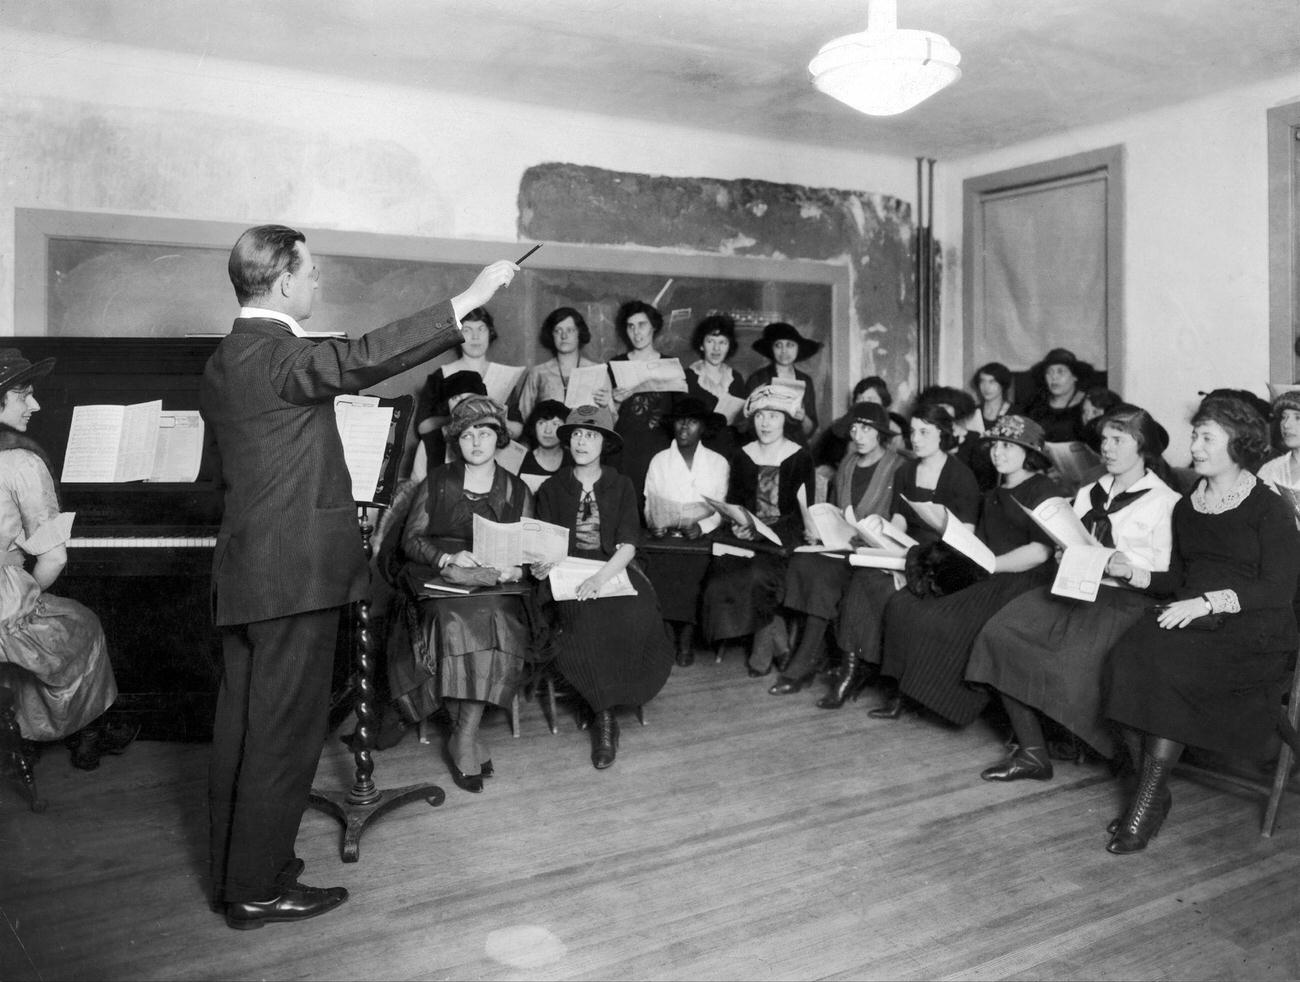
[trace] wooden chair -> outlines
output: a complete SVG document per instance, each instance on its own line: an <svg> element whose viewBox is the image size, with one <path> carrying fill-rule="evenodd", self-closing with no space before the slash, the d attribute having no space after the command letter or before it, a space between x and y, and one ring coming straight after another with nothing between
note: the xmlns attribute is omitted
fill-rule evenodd
<svg viewBox="0 0 1300 982"><path fill-rule="evenodd" d="M1175 767L1176 771L1187 776L1225 783L1267 796L1260 834L1264 837L1271 837L1274 832L1284 792L1288 789L1288 784L1292 769L1300 749L1300 734L1296 731L1300 724L1300 663L1293 671L1288 700L1280 715L1278 727L1282 742L1271 783L1233 773L1181 762Z"/></svg>
<svg viewBox="0 0 1300 982"><path fill-rule="evenodd" d="M14 690L11 686L23 669L10 664L0 664L0 769L18 784L21 793L28 803L31 811L39 813L44 811L47 803L37 793L34 771L36 756L30 744L22 737L17 718Z"/></svg>

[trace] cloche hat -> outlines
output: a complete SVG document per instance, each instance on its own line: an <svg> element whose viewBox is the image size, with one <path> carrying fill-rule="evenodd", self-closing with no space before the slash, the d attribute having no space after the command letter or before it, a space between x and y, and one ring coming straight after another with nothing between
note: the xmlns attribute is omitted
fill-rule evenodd
<svg viewBox="0 0 1300 982"><path fill-rule="evenodd" d="M609 409L592 405L582 405L571 410L563 425L557 427L557 434L561 442L567 444L574 430L580 428L590 429L600 433L605 439L604 450L609 451L622 446L622 438L614 429L613 417Z"/></svg>

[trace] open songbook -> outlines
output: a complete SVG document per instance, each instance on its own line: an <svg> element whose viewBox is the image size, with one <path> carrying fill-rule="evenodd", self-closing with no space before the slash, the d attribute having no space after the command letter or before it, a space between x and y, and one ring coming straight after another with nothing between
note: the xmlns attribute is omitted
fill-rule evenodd
<svg viewBox="0 0 1300 982"><path fill-rule="evenodd" d="M751 529L775 545L782 546L781 540L772 529L752 512L740 505L726 502L704 496L704 500L728 521L735 525Z"/></svg>
<svg viewBox="0 0 1300 982"><path fill-rule="evenodd" d="M946 507L935 502L914 502L904 497L903 499L923 521L939 534L942 541L990 573L994 572L996 559L989 547L982 541Z"/></svg>
<svg viewBox="0 0 1300 982"><path fill-rule="evenodd" d="M919 544L911 536L880 516L872 514L858 521L855 526L861 538L869 544L865 547L858 547L849 557L849 563L854 566L869 567L899 571L905 568L906 555L909 549ZM846 509L847 515L852 514Z"/></svg>
<svg viewBox="0 0 1300 982"><path fill-rule="evenodd" d="M852 509L846 509L847 515L829 503L807 504L805 490L802 484L795 492L803 521L805 533L815 544L798 547L795 551L842 552L850 549L858 530L852 519Z"/></svg>
<svg viewBox="0 0 1300 982"><path fill-rule="evenodd" d="M161 400L131 405L95 405L74 407L61 477L63 483L116 483L140 480L159 482L192 483L198 478L204 441L204 424L198 410L163 410Z"/></svg>
<svg viewBox="0 0 1300 982"><path fill-rule="evenodd" d="M490 362L483 379L488 396L502 406L506 405L508 399L525 371L525 366L513 366Z"/></svg>
<svg viewBox="0 0 1300 982"><path fill-rule="evenodd" d="M569 529L533 518L523 519L513 523L498 523L476 514L473 518L473 555L482 564L499 570L531 563L558 563L567 556L569 541Z"/></svg>
<svg viewBox="0 0 1300 982"><path fill-rule="evenodd" d="M1091 602L1095 600L1103 581L1106 564L1117 550L1102 545L1085 527L1068 501L1060 497L1046 498L1032 510L1017 502L1062 551L1057 573L1052 586L1052 593L1059 596Z"/></svg>
<svg viewBox="0 0 1300 982"><path fill-rule="evenodd" d="M604 561L574 557L565 557L552 568L547 577L550 584L553 598L558 601L577 599L576 592L579 586L604 566ZM622 596L636 596L637 592L625 569L603 584L597 595L597 599Z"/></svg>
<svg viewBox="0 0 1300 982"><path fill-rule="evenodd" d="M687 392L687 385L684 370L678 358L660 358L646 361L616 360L609 362L609 367L614 376L615 384L618 388L633 389L639 386L642 391L665 392Z"/></svg>

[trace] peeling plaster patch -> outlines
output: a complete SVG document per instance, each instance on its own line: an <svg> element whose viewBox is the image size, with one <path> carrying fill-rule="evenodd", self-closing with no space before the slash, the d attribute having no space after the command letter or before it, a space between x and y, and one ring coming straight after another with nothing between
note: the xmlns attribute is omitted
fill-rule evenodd
<svg viewBox="0 0 1300 982"><path fill-rule="evenodd" d="M856 224L859 234L865 234L867 225L866 215L863 208L861 200L857 198L852 198L847 203L847 209Z"/></svg>
<svg viewBox="0 0 1300 982"><path fill-rule="evenodd" d="M866 331L870 333L888 333L888 328L884 325L878 322L865 328Z"/></svg>
<svg viewBox="0 0 1300 982"><path fill-rule="evenodd" d="M820 206L813 202L805 202L802 206L800 212L800 217L806 219L822 218L823 212Z"/></svg>
<svg viewBox="0 0 1300 982"><path fill-rule="evenodd" d="M728 254L733 254L739 249L746 249L755 245L757 241L751 237L743 235L739 235L728 239L721 240L720 247L722 252Z"/></svg>

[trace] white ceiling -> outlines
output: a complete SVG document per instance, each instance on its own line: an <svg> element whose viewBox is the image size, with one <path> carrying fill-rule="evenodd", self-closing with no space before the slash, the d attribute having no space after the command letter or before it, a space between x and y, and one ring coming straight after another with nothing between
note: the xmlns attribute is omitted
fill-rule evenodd
<svg viewBox="0 0 1300 982"><path fill-rule="evenodd" d="M962 52L963 79L902 117L863 117L813 89L806 66L823 42L866 27L866 0L0 0L0 26L173 51L193 56L265 62L370 81L428 88L885 154L949 159L1198 97L1222 89L1300 71L1300 0L899 0L898 26L940 32Z"/></svg>

